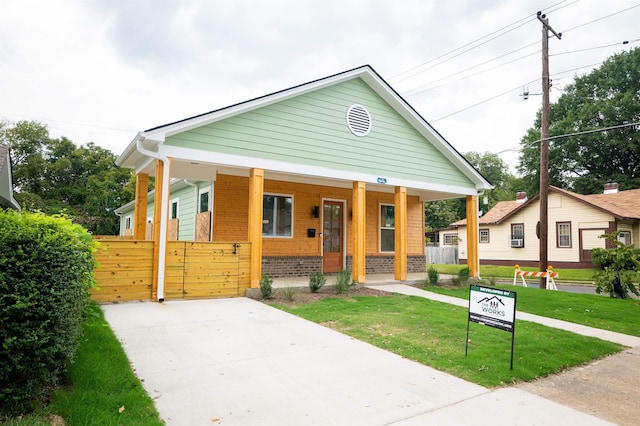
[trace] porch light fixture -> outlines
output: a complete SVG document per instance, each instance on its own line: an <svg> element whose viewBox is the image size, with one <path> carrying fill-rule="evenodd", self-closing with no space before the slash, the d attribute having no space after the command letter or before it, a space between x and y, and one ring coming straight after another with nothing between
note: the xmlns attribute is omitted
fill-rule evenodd
<svg viewBox="0 0 640 426"><path fill-rule="evenodd" d="M312 211L312 216L315 218L319 218L320 211L320 207L318 206L313 206Z"/></svg>

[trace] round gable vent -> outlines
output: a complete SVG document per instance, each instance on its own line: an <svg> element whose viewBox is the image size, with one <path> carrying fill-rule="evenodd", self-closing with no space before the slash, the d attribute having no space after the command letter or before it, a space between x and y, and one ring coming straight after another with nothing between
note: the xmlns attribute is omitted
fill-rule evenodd
<svg viewBox="0 0 640 426"><path fill-rule="evenodd" d="M347 123L350 130L353 134L360 137L365 136L370 132L372 123L370 115L368 111L364 106L360 105L352 105L347 112Z"/></svg>

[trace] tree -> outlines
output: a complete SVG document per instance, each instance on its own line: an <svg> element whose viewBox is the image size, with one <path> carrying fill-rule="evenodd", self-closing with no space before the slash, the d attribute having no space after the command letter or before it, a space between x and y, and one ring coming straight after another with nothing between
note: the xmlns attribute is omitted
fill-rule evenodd
<svg viewBox="0 0 640 426"><path fill-rule="evenodd" d="M81 224L93 233L100 234L116 234L119 229L119 222L114 210L134 198L135 178L131 170L118 168L115 164L116 156L108 150L91 143L77 147L71 140L64 137L57 139L51 138L45 124L33 121L22 121L14 124L6 122L0 123L0 143L5 143L11 148L13 173L16 186L16 199L27 210L38 210L50 214L65 213L76 223Z"/></svg>
<svg viewBox="0 0 640 426"><path fill-rule="evenodd" d="M623 299L629 297L629 291L639 297L640 293L636 285L640 280L640 251L633 246L627 246L622 242L618 240L618 231L609 234L602 235L601 238L606 238L614 248L607 248L609 249L597 248L591 250L593 262L600 270L596 272L594 276L597 293L608 292L610 297L621 298Z"/></svg>
<svg viewBox="0 0 640 426"><path fill-rule="evenodd" d="M494 185L495 189L487 191L488 205L481 204L480 207L485 213L499 201L511 200L515 198L515 194L520 184L519 180L510 173L508 167L498 155L489 152L479 153L472 151L464 155L471 165L475 167L486 179ZM425 203L425 224L429 230L445 228L450 224L466 217L466 201L463 197L458 199L443 200Z"/></svg>
<svg viewBox="0 0 640 426"><path fill-rule="evenodd" d="M630 51L616 54L603 63L601 67L586 75L576 78L574 83L568 86L564 94L550 108L550 137L620 126L624 127L592 133L554 139L549 142L549 184L584 194L590 194L602 191L603 185L609 181L618 182L620 189L640 188L640 126L624 126L633 123L640 122L640 47ZM540 112L533 126L521 140L522 150L519 160L518 172L522 175L526 191L537 194L539 187Z"/></svg>

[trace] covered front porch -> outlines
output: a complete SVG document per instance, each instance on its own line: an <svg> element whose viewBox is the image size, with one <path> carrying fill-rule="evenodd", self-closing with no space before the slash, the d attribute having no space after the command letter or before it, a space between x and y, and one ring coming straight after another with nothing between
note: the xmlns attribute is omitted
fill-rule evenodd
<svg viewBox="0 0 640 426"><path fill-rule="evenodd" d="M331 273L347 269L356 283L368 283L372 273L393 274L393 280L404 281L410 273L425 272L424 233L424 201L466 197L468 224L477 224L477 198L490 184L376 73L368 65L225 108L153 128L138 134L116 162L119 166L135 169L137 177L136 194L130 232L135 240L144 240L151 221L153 232L153 300L164 300L167 271L167 242L173 239L186 240L204 237L206 243L246 243L250 250L248 264L248 288L258 288L263 273L275 277L307 277L313 272ZM477 274L477 225L469 237L469 265L473 276ZM169 222L177 220L181 225L194 224L187 232L179 226L176 234L169 230ZM171 193L181 181L183 191L193 188L186 199ZM148 184L150 176L156 177L152 201L149 197Z"/></svg>

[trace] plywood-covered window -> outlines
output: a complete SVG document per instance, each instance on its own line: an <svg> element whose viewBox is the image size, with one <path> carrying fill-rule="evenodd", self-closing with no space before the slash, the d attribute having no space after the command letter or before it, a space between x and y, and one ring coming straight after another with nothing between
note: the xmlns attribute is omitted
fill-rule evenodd
<svg viewBox="0 0 640 426"><path fill-rule="evenodd" d="M394 205L384 204L380 204L380 252L394 252L395 248L395 216Z"/></svg>
<svg viewBox="0 0 640 426"><path fill-rule="evenodd" d="M572 248L571 229L571 222L556 222L557 234L557 248Z"/></svg>
<svg viewBox="0 0 640 426"><path fill-rule="evenodd" d="M293 196L289 195L269 194L263 195L263 226L262 235L266 237L292 237L293 209Z"/></svg>

